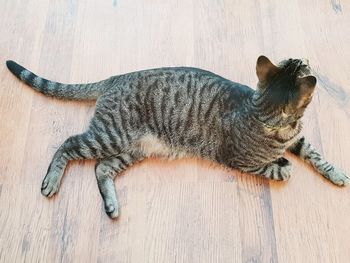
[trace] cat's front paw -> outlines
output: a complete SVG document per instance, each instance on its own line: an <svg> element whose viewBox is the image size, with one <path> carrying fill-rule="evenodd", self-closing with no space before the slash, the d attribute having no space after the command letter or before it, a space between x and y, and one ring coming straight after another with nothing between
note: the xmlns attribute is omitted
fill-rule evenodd
<svg viewBox="0 0 350 263"><path fill-rule="evenodd" d="M281 157L274 162L277 167L277 169L275 169L275 173L277 173L277 180L284 181L286 181L290 179L292 168L292 164L286 159L282 157Z"/></svg>
<svg viewBox="0 0 350 263"><path fill-rule="evenodd" d="M279 179L283 181L286 181L290 179L291 175L292 167L291 163L287 162L289 163L284 166L280 166L280 174Z"/></svg>
<svg viewBox="0 0 350 263"><path fill-rule="evenodd" d="M333 183L336 185L341 186L345 186L350 184L350 179L343 170L336 168L335 168L329 172L327 172L325 176Z"/></svg>

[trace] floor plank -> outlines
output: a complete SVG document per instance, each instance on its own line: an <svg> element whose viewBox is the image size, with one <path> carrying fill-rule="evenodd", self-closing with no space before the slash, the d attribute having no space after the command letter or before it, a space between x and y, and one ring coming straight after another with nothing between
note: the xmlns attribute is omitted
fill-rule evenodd
<svg viewBox="0 0 350 263"><path fill-rule="evenodd" d="M115 180L121 206L121 215L118 221L112 221L105 215L94 176L94 161L76 162L69 165L59 194L50 201L40 195L40 184L52 156L59 145L69 136L84 131L94 110L94 103L63 102L44 97L17 81L5 67L5 60L13 59L46 78L71 83L96 81L112 75L148 68L185 65L208 69L228 78L255 87L255 60L262 53L276 61L288 57L305 57L309 59L318 79L317 93L305 116L304 134L327 158L350 174L350 140L348 132L350 128L350 27L350 1L225 1L186 1L182 0L160 1L68 1L64 0L12 1L0 0L0 118L0 262L345 262L350 260L350 188L336 188L295 157L287 155L294 165L293 176L288 183L270 182L253 176L223 169L211 163L194 159L167 161L151 159L136 165Z"/></svg>

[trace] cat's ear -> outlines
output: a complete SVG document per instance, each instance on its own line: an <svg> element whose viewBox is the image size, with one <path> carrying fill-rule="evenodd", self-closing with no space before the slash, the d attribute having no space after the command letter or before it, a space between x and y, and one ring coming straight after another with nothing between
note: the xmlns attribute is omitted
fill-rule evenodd
<svg viewBox="0 0 350 263"><path fill-rule="evenodd" d="M311 76L307 76L299 78L296 79L296 85L299 87L300 97L299 101L298 106L301 107L310 101L314 92L317 81L316 77L309 75Z"/></svg>
<svg viewBox="0 0 350 263"><path fill-rule="evenodd" d="M256 73L260 83L266 83L270 77L277 73L278 69L278 67L273 64L266 56L259 56L257 60L256 67Z"/></svg>

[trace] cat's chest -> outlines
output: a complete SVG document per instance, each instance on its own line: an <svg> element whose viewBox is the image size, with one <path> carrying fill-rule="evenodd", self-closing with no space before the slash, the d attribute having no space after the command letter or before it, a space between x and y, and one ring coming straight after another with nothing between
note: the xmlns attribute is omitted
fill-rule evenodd
<svg viewBox="0 0 350 263"><path fill-rule="evenodd" d="M299 138L300 128L298 123L298 126L292 127L288 127L281 129L276 130L265 128L254 130L255 129L246 130L246 134L243 142L241 142L244 147L240 152L239 150L240 156L236 159L244 160L244 165L251 166L256 166L261 165L272 162L279 158L283 156L286 150Z"/></svg>
<svg viewBox="0 0 350 263"><path fill-rule="evenodd" d="M288 148L293 144L294 144L299 137L302 127L302 123L299 121L292 124L277 130L270 131L270 137L274 140L278 142L287 149Z"/></svg>
<svg viewBox="0 0 350 263"><path fill-rule="evenodd" d="M294 126L290 126L276 130L273 130L265 128L261 135L262 139L259 147L257 147L257 153L261 153L265 155L268 159L267 161L273 161L278 158L284 155L285 151L298 140L301 129L301 124L299 123Z"/></svg>

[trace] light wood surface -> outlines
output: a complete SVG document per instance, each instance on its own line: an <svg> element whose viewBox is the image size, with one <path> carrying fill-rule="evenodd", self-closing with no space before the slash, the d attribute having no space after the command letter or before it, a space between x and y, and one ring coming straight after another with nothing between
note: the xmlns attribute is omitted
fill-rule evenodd
<svg viewBox="0 0 350 263"><path fill-rule="evenodd" d="M84 131L94 110L94 103L63 102L44 97L18 81L5 67L5 60L12 59L47 78L63 82L76 83L101 80L111 75L147 68L187 65L208 69L233 80L254 86L257 80L255 74L255 62L258 55L265 54L275 61L289 57L308 58L318 77L318 89L305 117L304 134L327 158L350 174L350 1L297 1L228 1L147 0L71 1L56 0L18 1L0 0L0 262L249 262L350 262L350 188L337 188L316 174L311 168L292 156L287 155L294 165L293 177L286 183L276 183L234 171L224 170L210 163L198 160L159 161L154 159L145 161L133 167L115 180L121 206L121 215L118 221L112 221L105 215L94 176L94 161L72 163L68 168L59 194L49 201L40 194L40 185L55 149L69 136Z"/></svg>

